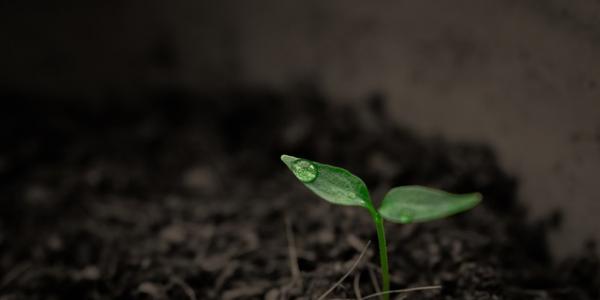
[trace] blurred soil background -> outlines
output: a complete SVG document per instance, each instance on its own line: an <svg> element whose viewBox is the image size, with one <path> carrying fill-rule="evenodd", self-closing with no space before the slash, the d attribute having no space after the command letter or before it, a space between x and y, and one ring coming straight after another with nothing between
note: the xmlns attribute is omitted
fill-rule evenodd
<svg viewBox="0 0 600 300"><path fill-rule="evenodd" d="M597 187L600 165L600 4L597 0L512 0L490 1L462 0L445 3L437 1L318 1L286 2L268 1L122 1L114 3L102 1L1 1L0 6L0 66L0 86L2 90L100 100L114 95L122 99L140 99L157 87L177 87L200 91L229 88L233 86L263 86L284 90L299 81L313 80L333 102L360 102L374 92L382 93L389 101L395 122L408 126L427 136L442 135L458 140L474 140L490 143L496 150L503 165L519 176L521 184L520 192L532 208L534 217L542 217L559 207L567 216L560 231L551 238L556 254L573 253L584 238L600 238L595 216L600 212L600 193Z"/></svg>

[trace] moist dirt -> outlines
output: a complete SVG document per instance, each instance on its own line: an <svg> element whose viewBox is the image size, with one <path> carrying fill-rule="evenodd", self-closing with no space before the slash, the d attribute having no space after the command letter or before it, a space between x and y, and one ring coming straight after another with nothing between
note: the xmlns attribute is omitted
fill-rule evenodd
<svg viewBox="0 0 600 300"><path fill-rule="evenodd" d="M306 190L278 159L285 153L343 167L364 179L376 202L393 186L415 184L431 186L455 192L482 192L483 204L469 212L435 222L408 225L386 224L393 289L440 285L441 289L392 295L392 299L600 299L600 263L593 243L582 244L580 255L560 260L552 259L545 239L560 223L560 212L539 220L528 219L524 199L517 199L518 180L500 167L491 147L473 142L453 142L440 137L420 137L386 115L385 101L376 94L359 106L330 105L314 88L305 87L282 93L248 89L232 92L201 95L167 92L139 101L106 100L101 102L51 99L7 95L10 104L0 110L0 299L317 299L352 267L369 240L371 245L348 277L327 298L358 299L376 292L379 279L375 227L367 212L360 208L332 206Z"/></svg>

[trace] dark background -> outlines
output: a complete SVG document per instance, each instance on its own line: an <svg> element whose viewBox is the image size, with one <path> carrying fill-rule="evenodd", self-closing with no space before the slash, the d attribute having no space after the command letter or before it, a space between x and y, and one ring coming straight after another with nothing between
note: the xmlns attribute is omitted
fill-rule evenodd
<svg viewBox="0 0 600 300"><path fill-rule="evenodd" d="M451 140L485 142L495 149L504 168L518 177L520 198L532 209L534 219L560 208L564 213L563 227L551 237L555 254L573 253L589 237L599 238L600 193L597 186L600 175L600 4L597 0L408 1L373 2L372 1L292 1L0 1L0 92L5 103L19 101L14 95L34 96L59 107L65 102L81 101L92 107L102 107L109 100L143 106L147 98L166 90L194 93L217 93L243 87L259 87L283 91L300 82L312 82L331 102L359 104L375 92L387 98L394 121L426 136L440 135Z"/></svg>

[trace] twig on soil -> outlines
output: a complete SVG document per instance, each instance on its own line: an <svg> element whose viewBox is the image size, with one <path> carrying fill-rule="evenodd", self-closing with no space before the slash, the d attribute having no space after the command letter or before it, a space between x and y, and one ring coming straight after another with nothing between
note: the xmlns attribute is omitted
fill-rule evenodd
<svg viewBox="0 0 600 300"><path fill-rule="evenodd" d="M349 276L356 267L360 262L363 257L366 253L370 245L371 241L368 241L364 248L349 270L332 286L323 294L318 298L318 300L322 300L323 299L330 293L339 285L344 281L347 276Z"/></svg>
<svg viewBox="0 0 600 300"><path fill-rule="evenodd" d="M190 300L197 300L195 292L185 281L178 277L176 277L171 279L172 284L178 285L185 293Z"/></svg>
<svg viewBox="0 0 600 300"><path fill-rule="evenodd" d="M296 248L295 243L295 237L292 228L291 222L288 216L285 216L285 221L286 235L287 237L290 268L293 282L301 282L301 277L300 270L298 265L298 261Z"/></svg>
<svg viewBox="0 0 600 300"><path fill-rule="evenodd" d="M20 277L24 274L30 269L31 265L27 263L23 264L21 264L14 267L14 268L7 272L0 283L0 289L1 289L7 286L12 282Z"/></svg>
<svg viewBox="0 0 600 300"><path fill-rule="evenodd" d="M381 291L380 287L377 280L376 276L373 270L373 268L369 267L368 270L369 275L374 288L376 292L376 293L380 293Z"/></svg>
<svg viewBox="0 0 600 300"><path fill-rule="evenodd" d="M439 285L435 285L437 286L428 286L412 288L403 289L391 290L384 292L380 292L368 295L363 298L363 300L374 298L382 295L396 293L405 293L419 291L431 290L440 289L443 287Z"/></svg>
<svg viewBox="0 0 600 300"><path fill-rule="evenodd" d="M432 290L437 289L441 289L441 286L437 285L435 286L430 286L411 288L403 289L391 290L384 292L380 292L374 293L366 296L361 300L365 300L381 296L386 294L401 293L406 293L418 291ZM343 298L338 298L334 299L331 300L357 300L359 299Z"/></svg>
<svg viewBox="0 0 600 300"><path fill-rule="evenodd" d="M239 262L234 260L227 263L227 265L223 268L221 272L217 278L215 284L215 290L218 291L222 289L226 282L235 272L239 266Z"/></svg>
<svg viewBox="0 0 600 300"><path fill-rule="evenodd" d="M362 298L359 285L361 272L358 272L354 277L353 288L354 286L354 291L357 300L362 300Z"/></svg>

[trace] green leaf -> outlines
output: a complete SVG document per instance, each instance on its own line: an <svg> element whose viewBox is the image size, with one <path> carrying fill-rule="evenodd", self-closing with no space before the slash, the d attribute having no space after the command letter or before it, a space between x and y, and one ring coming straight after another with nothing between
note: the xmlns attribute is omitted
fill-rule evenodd
<svg viewBox="0 0 600 300"><path fill-rule="evenodd" d="M299 180L308 188L323 199L329 202L340 205L358 206L367 207L372 203L366 186L362 180L348 171L344 169L308 160L287 155L282 155L281 159L288 167L296 177Z"/></svg>
<svg viewBox="0 0 600 300"><path fill-rule="evenodd" d="M382 202L379 212L386 220L405 224L407 223L428 221L442 218L471 209L481 201L481 194L477 193L463 194L453 194L443 191L431 188L420 186L403 186L394 188L387 193Z"/></svg>

